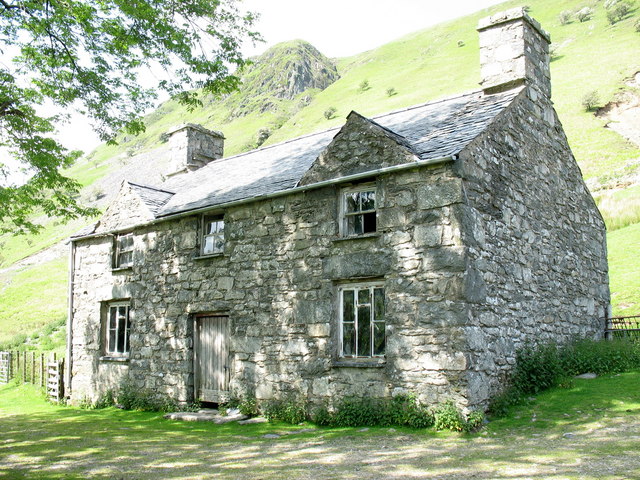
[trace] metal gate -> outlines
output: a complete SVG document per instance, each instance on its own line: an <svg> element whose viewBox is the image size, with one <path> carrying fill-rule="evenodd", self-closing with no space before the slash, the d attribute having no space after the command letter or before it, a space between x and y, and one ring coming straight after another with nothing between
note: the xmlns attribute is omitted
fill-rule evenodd
<svg viewBox="0 0 640 480"><path fill-rule="evenodd" d="M194 348L195 398L201 401L219 403L228 401L229 397L228 387L229 383L229 325L228 316L196 316L194 330Z"/></svg>

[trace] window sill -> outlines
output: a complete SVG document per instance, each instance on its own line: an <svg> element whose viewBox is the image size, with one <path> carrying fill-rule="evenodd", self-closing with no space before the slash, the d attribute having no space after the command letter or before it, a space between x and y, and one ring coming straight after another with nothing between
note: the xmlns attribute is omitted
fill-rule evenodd
<svg viewBox="0 0 640 480"><path fill-rule="evenodd" d="M219 253L215 253L206 255L202 255L194 257L193 256L193 260L203 260L222 257L224 256L224 253L222 252Z"/></svg>
<svg viewBox="0 0 640 480"><path fill-rule="evenodd" d="M358 359L348 359L344 358L346 359L333 360L331 365L332 367L361 368L381 368L385 367L386 363L386 358Z"/></svg>
<svg viewBox="0 0 640 480"><path fill-rule="evenodd" d="M331 240L335 243L352 240L367 239L377 238L381 237L381 233L377 232L373 233L371 233L360 235L354 235L337 238Z"/></svg>
<svg viewBox="0 0 640 480"><path fill-rule="evenodd" d="M125 267L116 267L111 270L114 273L124 272L133 270L133 266L127 266Z"/></svg>
<svg viewBox="0 0 640 480"><path fill-rule="evenodd" d="M98 359L103 362L124 363L128 363L129 361L129 357L124 357L106 356L102 356Z"/></svg>

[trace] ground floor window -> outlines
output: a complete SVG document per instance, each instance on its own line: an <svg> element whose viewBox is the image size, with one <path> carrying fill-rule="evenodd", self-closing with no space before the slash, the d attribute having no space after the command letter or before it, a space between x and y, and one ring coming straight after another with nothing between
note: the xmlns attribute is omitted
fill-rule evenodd
<svg viewBox="0 0 640 480"><path fill-rule="evenodd" d="M377 357L384 356L385 352L386 337L385 330L385 296L383 284L377 283L366 283L368 284L348 285L340 287L340 340L342 357Z"/></svg>
<svg viewBox="0 0 640 480"><path fill-rule="evenodd" d="M130 304L127 302L113 302L108 304L106 332L106 354L112 356L128 356L130 349L129 341L130 325Z"/></svg>

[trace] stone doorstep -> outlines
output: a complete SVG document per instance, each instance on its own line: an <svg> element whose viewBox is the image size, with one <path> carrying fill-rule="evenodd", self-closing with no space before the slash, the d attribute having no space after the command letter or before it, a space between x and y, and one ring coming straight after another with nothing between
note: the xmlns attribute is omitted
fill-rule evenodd
<svg viewBox="0 0 640 480"><path fill-rule="evenodd" d="M175 412L164 415L164 418L171 420L175 420L195 422L212 422L216 424L223 424L236 421L240 421L248 419L248 416L240 414L229 415L225 416L221 415L217 412L198 411L200 412Z"/></svg>

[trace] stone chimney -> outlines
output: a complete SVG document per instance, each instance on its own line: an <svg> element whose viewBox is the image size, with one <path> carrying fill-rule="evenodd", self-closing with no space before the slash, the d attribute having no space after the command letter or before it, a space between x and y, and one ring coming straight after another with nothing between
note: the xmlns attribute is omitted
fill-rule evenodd
<svg viewBox="0 0 640 480"><path fill-rule="evenodd" d="M480 20L478 27L480 48L481 86L487 94L499 92L525 84L530 87L533 101L536 94L551 99L550 66L549 52L550 37L537 21L531 18L521 6Z"/></svg>
<svg viewBox="0 0 640 480"><path fill-rule="evenodd" d="M215 160L222 158L223 154L224 140L224 136L221 132L209 130L199 125L193 124L184 124L173 128L167 132L171 153L171 163L168 176L171 176L195 170L200 168Z"/></svg>

